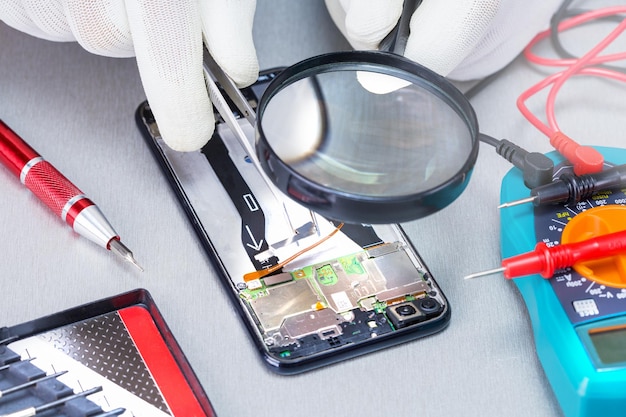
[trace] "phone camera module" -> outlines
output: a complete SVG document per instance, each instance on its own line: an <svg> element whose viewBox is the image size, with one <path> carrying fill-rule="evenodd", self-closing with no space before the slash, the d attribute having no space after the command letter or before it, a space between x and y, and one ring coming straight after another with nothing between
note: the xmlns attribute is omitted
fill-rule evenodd
<svg viewBox="0 0 626 417"><path fill-rule="evenodd" d="M428 315L439 312L442 306L436 299L430 298L422 298L418 300L418 308L424 313Z"/></svg>
<svg viewBox="0 0 626 417"><path fill-rule="evenodd" d="M424 321L427 317L419 308L415 301L412 301L390 306L386 308L386 312L389 319L395 328L398 329L402 328Z"/></svg>
<svg viewBox="0 0 626 417"><path fill-rule="evenodd" d="M416 310L412 305L408 304L404 304L400 306L395 308L396 313L400 316L410 316L416 314Z"/></svg>
<svg viewBox="0 0 626 417"><path fill-rule="evenodd" d="M437 300L429 297L426 297L392 306L386 307L386 313L393 326L397 329L403 328L426 320L438 315L441 311L443 307Z"/></svg>

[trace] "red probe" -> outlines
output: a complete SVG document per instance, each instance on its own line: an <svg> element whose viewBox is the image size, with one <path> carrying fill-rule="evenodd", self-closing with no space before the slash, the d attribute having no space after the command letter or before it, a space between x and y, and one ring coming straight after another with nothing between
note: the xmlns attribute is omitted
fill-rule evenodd
<svg viewBox="0 0 626 417"><path fill-rule="evenodd" d="M470 279L492 274L503 272L505 278L509 279L527 275L539 274L545 278L551 278L556 270L572 266L579 262L593 260L626 253L626 230L618 232L610 233L579 242L563 244L552 247L548 247L545 243L539 242L533 251L507 258L502 261L502 267L468 275L464 279Z"/></svg>

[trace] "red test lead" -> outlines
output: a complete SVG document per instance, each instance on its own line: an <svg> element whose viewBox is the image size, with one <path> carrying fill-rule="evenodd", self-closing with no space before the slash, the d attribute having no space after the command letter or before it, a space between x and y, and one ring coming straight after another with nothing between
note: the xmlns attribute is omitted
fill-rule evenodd
<svg viewBox="0 0 626 417"><path fill-rule="evenodd" d="M579 262L598 259L626 253L626 230L603 235L575 243L570 243L549 247L542 242L538 243L533 251L502 260L502 267L468 275L464 279L471 279L487 275L503 272L505 278L509 279L527 275L539 274L545 278L551 278L556 270L572 266Z"/></svg>
<svg viewBox="0 0 626 417"><path fill-rule="evenodd" d="M116 253L143 271L141 267L134 258L132 253L126 246L122 244L118 235L96 205L89 199L61 173L43 158L0 119L0 160L11 172L45 204L79 234L91 240L101 246Z"/></svg>

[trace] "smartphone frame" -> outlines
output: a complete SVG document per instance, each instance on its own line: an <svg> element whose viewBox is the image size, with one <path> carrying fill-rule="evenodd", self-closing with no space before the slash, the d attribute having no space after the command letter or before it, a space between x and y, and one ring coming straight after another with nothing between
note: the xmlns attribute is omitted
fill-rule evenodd
<svg viewBox="0 0 626 417"><path fill-rule="evenodd" d="M166 146L160 136L147 102L143 102L139 106L135 115L137 124L145 140L163 171L193 226L205 250L238 310L251 338L269 369L280 374L295 374L327 365L433 334L445 329L449 323L451 314L450 305L438 284L434 280L427 267L415 249L412 243L399 224L374 226L387 232L404 244L410 258L425 270L424 277L431 287L433 296L441 303L442 308L436 315L415 325L395 329L391 332L356 343L346 344L339 348L322 351L295 360L288 358L277 358L275 354L270 354L267 346L263 341L257 323L250 310L241 299L239 291L223 258L213 241L220 236L210 236L186 191L185 186L169 159L173 151ZM268 83L281 69L274 69L262 72L257 83L252 86L242 90L247 97L258 96L262 83ZM216 111L216 134L219 135L219 126L225 124ZM237 111L233 110L236 116L241 118Z"/></svg>

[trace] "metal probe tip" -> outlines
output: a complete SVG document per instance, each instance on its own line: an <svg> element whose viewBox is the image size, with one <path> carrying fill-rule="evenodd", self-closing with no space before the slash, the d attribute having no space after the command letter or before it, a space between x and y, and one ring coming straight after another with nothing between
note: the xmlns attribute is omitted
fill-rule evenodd
<svg viewBox="0 0 626 417"><path fill-rule="evenodd" d="M116 239L112 239L109 243L109 249L115 253L120 256L125 260L131 263L135 266L142 272L144 272L144 270L138 263L134 257L132 251L123 244L120 240Z"/></svg>
<svg viewBox="0 0 626 417"><path fill-rule="evenodd" d="M488 275L496 274L504 271L506 269L503 267L493 269L476 273L470 274L464 277L465 281L466 280L472 279Z"/></svg>
<svg viewBox="0 0 626 417"><path fill-rule="evenodd" d="M533 196L531 197L530 197L514 201L500 204L497 208L505 208L523 204L530 203L534 202L536 198L537 197Z"/></svg>

